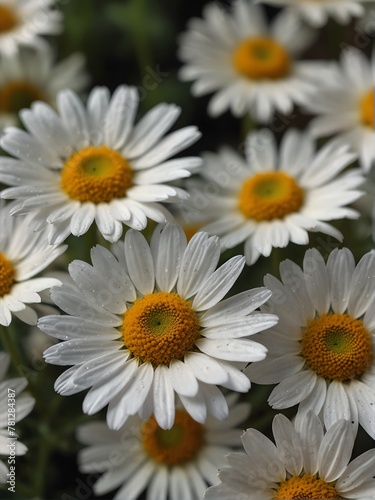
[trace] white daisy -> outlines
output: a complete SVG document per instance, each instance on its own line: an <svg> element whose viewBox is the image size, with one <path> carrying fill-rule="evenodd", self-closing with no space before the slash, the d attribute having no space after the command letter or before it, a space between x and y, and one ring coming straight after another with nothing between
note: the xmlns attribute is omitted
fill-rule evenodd
<svg viewBox="0 0 375 500"><path fill-rule="evenodd" d="M216 384L240 392L248 392L251 382L240 370L244 363L264 359L267 350L247 337L277 323L277 316L253 312L270 297L269 291L263 288L246 291L222 301L244 268L244 257L235 256L215 271L221 253L217 237L208 238L205 232L196 233L187 246L185 234L178 225L159 225L154 232L150 247L142 234L132 229L126 233L122 257L119 261L107 250L100 246L93 247L91 254L93 266L81 261L74 261L68 268L75 285L52 289L52 300L70 316L46 316L37 324L45 332L64 341L46 350L44 354L47 363L62 365L74 365L58 378L55 385L56 391L64 395L70 395L92 387L84 399L83 411L88 414L94 414L108 404L107 421L110 428L119 429L130 415L138 414L144 420L154 413L158 424L165 430L173 425L175 410L175 394L179 396L183 406L193 419L201 423L205 421L207 412L221 419L227 416L227 404Z"/></svg>
<svg viewBox="0 0 375 500"><path fill-rule="evenodd" d="M0 408L0 455L7 457L6 462L7 464L9 456L12 460L14 451L16 456L23 455L27 452L27 447L18 440L18 436L15 432L15 424L21 420L30 413L34 406L35 402L34 398L26 394L20 395L20 392L27 386L27 382L26 378L16 378L4 380L10 361L8 354L0 350L0 399L1 403ZM6 483L8 479L9 467L0 459L0 483ZM15 443L15 449L11 448L12 443ZM14 429L8 429L9 426ZM10 432L14 432L13 436Z"/></svg>
<svg viewBox="0 0 375 500"><path fill-rule="evenodd" d="M337 500L342 499L369 500L375 497L375 449L370 450L357 457L349 463L353 449L355 434L349 421L342 419L335 423L325 434L320 420L313 412L309 412L302 422L294 426L283 414L276 415L273 422L273 432L275 443L255 429L247 429L241 438L246 453L230 453L227 458L229 466L220 470L219 474L222 484L209 488L203 497L207 500L283 500L298 499L321 500L328 499Z"/></svg>
<svg viewBox="0 0 375 500"><path fill-rule="evenodd" d="M208 153L203 155L205 162L202 173L206 180L199 190L191 191L191 204L199 206L208 217L212 217L214 221L203 228L204 231L220 236L223 249L234 247L240 243L245 241L245 256L249 265L254 264L260 255L269 256L273 247L286 247L290 241L297 244L307 244L309 240L308 231L319 231L341 240L343 235L326 221L344 218L358 218L358 212L345 206L360 197L362 193L356 189L363 181L359 168L343 174L340 172L357 157L348 151L348 147L332 141L315 153L313 140L307 135L291 129L283 137L278 154L274 135L267 129L248 134L245 144L245 160L229 148L220 149L219 154Z"/></svg>
<svg viewBox="0 0 375 500"><path fill-rule="evenodd" d="M363 1L365 4L367 0L283 0L256 0L259 2L277 6L278 7L289 7L292 14L300 18L308 24L316 28L320 28L327 23L328 19L331 18L338 23L344 25L348 24L353 17L361 17L364 13Z"/></svg>
<svg viewBox="0 0 375 500"><path fill-rule="evenodd" d="M230 410L229 417L223 421L209 417L204 425L195 422L185 410L177 409L173 427L169 430L164 430L158 426L154 417L143 423L138 417L132 417L125 426L117 431L110 431L105 423L97 422L86 424L78 428L78 440L88 446L79 453L78 459L81 472L93 474L105 473L95 484L93 490L96 495L102 495L121 486L113 499L136 499L142 491L147 490L145 498L151 500L190 500L202 498L207 487L218 483L217 470L225 464L225 454L241 446L240 429L234 428L246 419L250 410L249 404L245 403L237 404L238 395L232 394L226 398Z"/></svg>
<svg viewBox="0 0 375 500"><path fill-rule="evenodd" d="M189 30L181 36L180 42L179 56L185 65L180 72L181 80L196 80L192 87L193 94L197 96L215 92L208 108L209 115L216 116L230 109L235 116L241 116L250 112L257 121L269 122L275 110L287 114L291 112L295 103L303 103L308 95L317 88L314 83L317 73L324 71L325 64L317 62L295 60L299 55L312 41L313 32L296 21L295 17L281 13L274 19L272 25L268 28L262 8L244 0L233 1L233 12L227 12L217 3L208 4L203 11L203 19L192 19L189 24Z"/></svg>
<svg viewBox="0 0 375 500"><path fill-rule="evenodd" d="M329 256L327 263L316 249L306 251L302 270L295 264L287 259L280 266L281 282L268 274L263 282L274 292L269 307L263 308L279 315L280 321L278 325L256 338L268 348L267 360L248 367L246 373L258 384L277 384L269 398L269 404L275 408L286 408L298 404L298 416L303 415L311 409L317 414L321 412L327 429L339 418L345 418L361 425L371 437L375 438L375 269L375 252L366 253L356 267L351 251L347 249L336 249Z"/></svg>
<svg viewBox="0 0 375 500"><path fill-rule="evenodd" d="M96 88L90 93L86 110L75 93L71 91L60 92L57 97L58 116L46 103L38 102L33 104L31 110L22 110L20 116L28 132L13 128L7 128L0 144L2 148L19 159L0 158L0 181L17 187L5 189L0 195L4 198L14 198L20 200L11 214L34 213L34 230L45 227L47 221L49 225L49 242L55 244L62 241L71 233L76 236L86 233L94 220L105 239L112 242L117 241L123 232L123 224L138 230L146 228L148 217L158 222L165 222L171 218L170 214L159 202L174 202L186 199L189 195L182 189L167 184L172 181L189 176L201 163L201 158L193 157L168 159L200 138L198 130L192 126L175 131L162 138L179 116L180 110L176 105L160 104L150 111L134 126L139 97L136 88L121 85L110 99L108 88Z"/></svg>
<svg viewBox="0 0 375 500"><path fill-rule="evenodd" d="M312 99L306 101L305 108L310 112L321 115L312 120L309 126L309 131L316 137L329 136L335 134L346 143L350 145L354 151L358 152L361 165L367 173L375 160L374 102L375 60L374 56L372 64L365 55L356 49L352 48L343 51L341 55L340 66L333 68L331 76L322 83L320 92Z"/></svg>
<svg viewBox="0 0 375 500"><path fill-rule="evenodd" d="M69 88L80 92L89 80L84 70L84 58L79 54L75 54L56 64L55 65L53 52L47 46L42 48L34 49L25 48L9 56L3 56L0 60L0 130L6 126L18 124L18 112L23 108L29 107L33 101L42 100L55 107L57 93L64 88Z"/></svg>
<svg viewBox="0 0 375 500"><path fill-rule="evenodd" d="M58 279L46 277L33 278L42 271L67 249L66 245L58 246L52 246L48 245L45 231L38 233L31 231L29 217L16 218L9 215L10 207L2 205L0 209L0 225L1 229L0 240L0 325L7 326L12 322L12 314L27 324L37 324L37 312L41 299L40 294L51 287L62 284Z"/></svg>
<svg viewBox="0 0 375 500"><path fill-rule="evenodd" d="M62 14L54 8L56 0L0 0L0 54L11 54L17 51L20 45L37 46L44 44L44 42L39 35L48 35L61 33L62 27Z"/></svg>

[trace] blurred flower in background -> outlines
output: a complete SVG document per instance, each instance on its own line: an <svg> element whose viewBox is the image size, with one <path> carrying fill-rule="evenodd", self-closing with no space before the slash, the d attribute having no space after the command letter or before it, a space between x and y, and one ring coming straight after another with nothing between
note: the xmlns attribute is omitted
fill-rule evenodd
<svg viewBox="0 0 375 500"><path fill-rule="evenodd" d="M85 57L81 54L74 54L55 64L53 50L48 46L34 49L22 48L17 52L0 58L0 130L7 126L19 124L18 113L24 108L29 108L34 101L41 100L56 108L56 97L59 91L69 87L79 93L88 85L89 77L85 69Z"/></svg>
<svg viewBox="0 0 375 500"><path fill-rule="evenodd" d="M207 5L203 12L203 19L193 18L188 25L189 30L180 36L179 58L185 63L180 72L181 80L197 80L192 86L192 91L195 96L216 92L209 104L208 111L211 116L217 116L229 109L237 117L250 113L255 121L265 123L270 121L275 110L287 114L291 112L295 103L303 103L317 88L314 82L320 71L325 74L326 64L313 61L300 61L296 58L313 42L314 32L296 21L294 17L281 12L268 28L263 8L242 0L232 2L233 12L226 11L220 4L214 3Z"/></svg>
<svg viewBox="0 0 375 500"><path fill-rule="evenodd" d="M372 62L360 51L352 47L343 51L340 58L340 65L331 68L332 72L331 77L321 82L321 89L319 94L305 104L304 108L313 113L320 115L312 120L309 126L309 131L313 136L318 137L337 135L345 144L349 144L354 151L358 152L360 163L366 173L370 170L375 160L374 100L375 70L375 51L373 55Z"/></svg>
<svg viewBox="0 0 375 500"><path fill-rule="evenodd" d="M0 54L14 54L21 45L34 46L40 46L46 43L39 35L54 35L62 32L62 13L58 10L54 8L56 3L55 0L1 0L0 5Z"/></svg>
<svg viewBox="0 0 375 500"><path fill-rule="evenodd" d="M203 498L203 494L207 487L218 483L217 470L225 464L225 457L227 453L241 446L239 425L249 416L251 406L247 403L238 403L238 394L226 395L230 415L223 422L209 416L205 424L196 423L185 410L178 408L172 428L168 430L161 429L152 415L145 423L137 417L132 417L125 426L117 431L111 431L103 422L91 422L77 428L78 440L87 446L79 452L78 461L82 473L103 473L102 477L95 484L93 490L96 495L102 495L120 487L113 499L137 498L142 491L147 490L146 500L179 500Z"/></svg>
<svg viewBox="0 0 375 500"><path fill-rule="evenodd" d="M13 465L13 469L15 469L15 459L13 462L11 457L23 455L27 452L27 448L22 442L18 441L16 432L13 430L16 424L31 412L35 404L35 399L27 394L20 394L27 385L27 378L13 378L4 380L10 363L10 357L7 353L0 351L0 400L2 404L0 406L0 458L4 455L5 463L0 459L0 483L6 483L9 479L9 468L6 464ZM9 443L13 443L11 448ZM11 463L9 464L9 458L11 459Z"/></svg>

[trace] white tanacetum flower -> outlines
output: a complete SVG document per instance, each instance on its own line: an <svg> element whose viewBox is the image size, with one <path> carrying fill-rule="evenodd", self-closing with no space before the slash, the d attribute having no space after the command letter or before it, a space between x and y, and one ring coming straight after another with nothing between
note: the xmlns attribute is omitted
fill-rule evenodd
<svg viewBox="0 0 375 500"><path fill-rule="evenodd" d="M0 194L4 198L14 198L20 201L11 214L34 213L34 230L45 227L47 221L49 225L49 243L60 243L71 233L76 236L86 233L94 220L105 239L114 243L120 238L124 224L139 231L147 226L147 217L159 222L166 222L172 216L159 202L174 202L186 199L188 195L184 190L166 183L186 177L201 164L201 159L196 157L168 159L199 139L200 135L196 127L185 127L162 138L178 117L180 110L176 105L160 104L152 109L134 126L134 121L139 99L137 91L134 87L120 86L111 98L107 88L95 88L90 94L86 110L75 93L71 91L60 92L57 97L58 116L47 104L40 102L34 103L31 110L24 110L19 114L28 132L13 128L7 128L0 144L3 149L19 159L0 158L0 182L16 186L5 190Z"/></svg>
<svg viewBox="0 0 375 500"><path fill-rule="evenodd" d="M46 277L32 278L42 271L66 250L66 245L56 246L50 246L47 241L47 236L45 230L37 234L30 229L30 217L12 217L9 213L9 207L1 203L0 211L0 325L7 326L12 322L12 314L27 324L37 324L37 314L35 310L40 307L41 298L40 294L51 287L61 285L60 280Z"/></svg>
<svg viewBox="0 0 375 500"><path fill-rule="evenodd" d="M341 173L356 157L345 145L332 141L315 153L313 140L309 136L291 129L284 135L278 152L273 134L267 130L250 133L247 137L245 145L245 160L230 148L223 148L218 154L208 153L203 155L205 162L202 173L206 180L200 189L191 192L191 204L197 206L214 221L203 228L203 230L219 236L223 249L234 247L240 243L245 241L245 256L249 265L254 264L260 255L269 256L273 247L286 247L290 241L297 244L307 244L309 240L308 231L319 231L341 240L343 235L326 221L344 218L358 218L358 212L345 206L360 197L362 193L356 189L363 181L359 169Z"/></svg>
<svg viewBox="0 0 375 500"><path fill-rule="evenodd" d="M84 58L79 54L75 54L56 64L55 65L53 52L48 46L36 49L24 48L14 54L0 58L0 130L7 126L18 124L18 112L23 108L28 108L33 101L40 100L55 106L57 93L61 90L67 88L80 92L89 80L84 70Z"/></svg>
<svg viewBox="0 0 375 500"><path fill-rule="evenodd" d="M218 483L217 470L224 465L227 453L241 446L240 435L242 431L236 427L247 418L251 409L247 403L237 404L238 395L232 394L226 398L229 408L229 417L223 421L209 417L204 425L195 422L186 411L177 408L173 427L169 430L163 430L158 425L153 415L144 424L137 416L131 417L124 427L116 431L109 430L105 423L94 422L78 427L78 440L89 446L81 451L78 458L81 472L93 474L104 473L94 486L94 494L102 495L121 486L114 499L136 499L142 491L147 490L145 498L149 500L189 500L201 499L207 487Z"/></svg>
<svg viewBox="0 0 375 500"><path fill-rule="evenodd" d="M330 17L339 24L348 24L353 17L361 17L364 13L363 3L367 0L280 0L256 0L260 3L264 3L274 5L278 7L289 7L291 13L297 16L307 23L315 28L319 28L326 24Z"/></svg>
<svg viewBox="0 0 375 500"><path fill-rule="evenodd" d="M281 282L271 275L266 275L264 283L274 293L268 309L279 315L280 321L277 326L255 337L268 348L267 360L248 367L246 373L258 384L277 384L269 398L269 404L276 409L286 408L299 404L298 417L312 409L317 414L321 412L327 429L339 418L345 418L361 425L371 437L375 438L375 258L375 252L366 253L356 267L351 251L347 249L333 250L325 264L322 256L315 248L306 252L302 270L288 259L280 265Z"/></svg>
<svg viewBox="0 0 375 500"><path fill-rule="evenodd" d="M227 458L229 466L220 470L219 474L222 484L209 488L203 497L207 500L283 500L298 499L321 500L329 499L334 500L344 499L369 500L375 497L375 449L370 450L357 457L349 463L353 449L355 434L349 421L342 419L335 423L325 434L320 420L313 412L309 412L303 420L293 425L283 414L276 415L273 421L273 432L275 443L255 429L247 429L241 438L246 453L230 453Z"/></svg>
<svg viewBox="0 0 375 500"><path fill-rule="evenodd" d="M0 350L0 399L1 403L0 408L0 455L12 458L13 452L17 455L24 455L28 448L22 443L18 441L17 435L14 430L15 424L21 420L30 413L33 408L35 403L35 399L27 394L19 395L22 390L27 386L27 382L26 378L16 378L4 380L10 361L8 354ZM9 473L8 466L0 460L0 483L6 483L9 478L7 475ZM16 442L15 449L10 447L12 442ZM8 426L12 427L13 429L8 430ZM14 432L13 436L10 432ZM16 418L12 419L13 415Z"/></svg>
<svg viewBox="0 0 375 500"><path fill-rule="evenodd" d="M0 54L11 54L17 51L20 45L39 46L45 43L38 35L48 35L60 33L62 29L62 13L53 8L56 4L56 0L0 0Z"/></svg>
<svg viewBox="0 0 375 500"><path fill-rule="evenodd" d="M374 56L372 64L363 53L353 48L343 51L341 55L340 66L331 69L333 74L322 83L319 93L313 99L307 100L304 107L310 112L321 115L312 120L309 126L309 131L316 137L329 136L336 134L345 143L349 144L353 150L358 152L361 165L367 173L375 161L374 101L375 61Z"/></svg>
<svg viewBox="0 0 375 500"><path fill-rule="evenodd" d="M236 117L250 112L257 121L269 122L275 110L287 114L291 112L295 103L303 103L316 87L313 82L321 70L325 74L325 64L312 61L299 61L295 59L312 42L312 31L300 23L292 16L280 13L268 29L262 8L244 0L238 0L233 3L233 13L227 12L217 3L207 5L203 12L204 19L192 19L189 24L189 30L181 36L180 42L179 56L185 65L179 73L182 80L196 80L192 87L192 93L196 96L216 92L208 107L208 113L215 117L229 108Z"/></svg>
<svg viewBox="0 0 375 500"><path fill-rule="evenodd" d="M38 324L43 331L64 341L46 350L44 354L47 362L60 365L74 365L57 379L55 389L63 395L70 395L92 387L84 399L83 412L94 414L108 404L107 421L110 428L119 429L130 415L138 414L143 419L148 419L154 412L157 423L164 429L170 428L174 422L176 393L187 412L199 423L205 422L207 412L221 419L227 416L227 404L216 384L240 392L248 392L251 382L240 370L244 363L264 359L267 350L248 337L277 323L276 315L264 315L254 311L270 297L269 291L263 288L246 291L222 301L242 271L245 259L240 256L233 257L215 271L220 255L218 237L209 238L205 232L196 233L187 246L185 234L178 225L159 225L154 232L150 247L142 234L133 230L127 231L120 261L100 245L91 250L92 266L82 261L74 261L68 268L75 285L53 289L51 296L55 303L69 315L43 317Z"/></svg>

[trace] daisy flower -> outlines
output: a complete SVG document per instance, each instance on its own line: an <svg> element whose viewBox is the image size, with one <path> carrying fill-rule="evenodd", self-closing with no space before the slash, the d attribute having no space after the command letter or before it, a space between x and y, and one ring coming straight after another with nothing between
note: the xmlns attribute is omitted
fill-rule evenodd
<svg viewBox="0 0 375 500"><path fill-rule="evenodd" d="M27 447L17 439L16 435L11 437L7 426L14 428L16 423L21 420L30 413L34 406L35 402L34 398L26 394L20 395L21 391L27 386L27 382L26 378L16 378L4 380L5 375L9 366L10 359L7 353L0 351L0 400L2 403L0 406L0 456L11 457L10 453L11 449L9 446L10 443L16 441L15 448L15 455L24 455L27 451ZM9 472L8 466L0 459L0 484L6 483L10 478L6 476Z"/></svg>
<svg viewBox="0 0 375 500"><path fill-rule="evenodd" d="M181 35L179 57L185 64L180 72L180 79L185 80L196 80L192 87L192 93L196 96L216 92L209 104L208 111L211 116L218 116L229 108L236 117L250 113L257 121L269 122L275 110L287 115L291 112L295 103L303 103L311 92L316 90L314 82L317 72L324 71L325 64L309 61L299 61L295 58L312 43L313 31L297 22L294 17L281 12L268 28L262 8L245 0L233 1L233 12L227 12L217 3L208 4L203 10L203 19L192 19L189 24L188 31Z"/></svg>
<svg viewBox="0 0 375 500"><path fill-rule="evenodd" d="M364 8L362 4L365 0L283 0L258 0L259 2L277 6L278 7L289 7L292 14L300 18L308 24L316 28L320 28L326 24L330 17L336 22L344 25L348 24L353 17L361 17L364 13Z"/></svg>
<svg viewBox="0 0 375 500"><path fill-rule="evenodd" d="M50 246L47 242L46 231L36 233L30 230L30 217L21 218L11 217L9 213L10 207L2 205L0 207L0 225L1 229L0 240L0 325L7 326L12 322L12 314L27 324L37 324L37 313L35 309L39 310L41 299L40 294L51 287L61 285L60 279L45 277L33 278L42 271L66 250L66 245L56 246Z"/></svg>
<svg viewBox="0 0 375 500"><path fill-rule="evenodd" d="M235 256L215 271L220 255L218 239L200 231L187 243L182 229L176 225L159 225L154 232L150 247L142 234L134 230L126 232L121 259L116 259L110 251L98 245L91 252L92 266L82 261L74 261L68 268L75 285L52 289L52 300L69 315L47 316L39 320L39 326L45 333L65 341L46 349L44 355L47 362L59 365L74 365L60 376L55 383L55 390L64 395L70 395L91 387L83 402L83 413L94 414L108 404L107 423L111 429L119 429L130 415L138 414L143 419L148 419L153 412L158 425L164 429L172 428L175 415L175 395L177 394L184 408L198 423L204 423L207 412L223 420L227 415L227 404L216 384L240 392L248 392L251 383L240 369L248 362L263 359L267 350L247 337L274 325L277 321L276 315L262 314L254 311L270 297L269 291L263 288L246 291L222 301L244 268L244 257Z"/></svg>
<svg viewBox="0 0 375 500"><path fill-rule="evenodd" d="M345 206L361 196L361 192L356 189L363 179L358 169L345 173L340 172L354 160L356 156L348 151L348 147L332 140L315 154L313 140L307 135L291 129L284 135L278 152L273 134L267 129L248 134L245 144L245 160L230 148L223 148L218 154L208 153L203 155L205 162L202 174L206 180L200 189L191 192L191 203L202 209L208 217L212 217L214 221L203 228L204 231L220 236L223 249L231 248L245 241L244 252L249 265L254 264L260 255L269 256L273 247L286 247L290 241L297 244L307 244L309 240L308 231L319 231L341 240L343 235L326 221L344 218L358 218L358 212Z"/></svg>
<svg viewBox="0 0 375 500"><path fill-rule="evenodd" d="M57 92L65 88L70 88L76 91L81 91L86 84L88 79L84 69L84 58L79 54L75 54L56 64L55 65L53 52L47 47L32 49L24 48L10 56L3 56L0 60L0 130L6 126L18 125L18 112L23 108L29 107L33 101L39 100L47 102L55 107Z"/></svg>
<svg viewBox="0 0 375 500"><path fill-rule="evenodd" d="M352 48L341 52L340 66L333 67L331 76L322 83L320 92L313 99L306 101L305 108L310 112L321 115L312 120L309 125L309 131L316 137L329 136L335 134L344 142L350 145L354 151L358 152L361 165L364 170L368 172L375 160L374 102L375 59L373 55L373 67L365 55L356 49Z"/></svg>
<svg viewBox="0 0 375 500"><path fill-rule="evenodd" d="M94 220L103 237L112 243L120 238L124 224L134 229L143 230L147 224L147 217L158 222L166 222L172 215L159 203L185 200L188 196L185 190L166 184L172 181L189 176L201 163L201 159L196 157L168 159L197 140L201 136L196 127L186 127L161 138L179 116L180 108L174 105L160 104L152 109L134 126L139 97L135 87L120 86L111 98L107 87L96 88L90 93L86 110L75 93L69 90L60 92L57 97L58 116L46 103L35 102L30 110L21 111L20 116L28 132L13 128L7 128L0 142L1 147L18 159L0 158L0 182L16 186L5 190L0 194L4 198L14 198L19 200L11 215L33 212L34 230L42 228L49 224L49 243L58 244L71 234L79 236L87 232Z"/></svg>
<svg viewBox="0 0 375 500"><path fill-rule="evenodd" d="M248 403L237 403L238 395L232 394L226 398L230 410L229 417L222 422L209 416L204 425L195 422L185 410L177 409L173 426L169 431L159 427L153 415L144 423L136 416L131 418L126 425L117 431L109 430L105 423L97 422L86 424L78 428L78 440L88 446L79 453L78 460L81 472L93 474L104 473L94 486L93 490L96 495L102 495L121 486L113 499L135 499L146 489L146 500L182 500L203 498L203 494L207 487L218 483L217 470L225 464L225 454L241 446L240 430L234 428L249 416L250 408Z"/></svg>
<svg viewBox="0 0 375 500"><path fill-rule="evenodd" d="M279 500L302 499L320 500L327 499L342 499L369 500L375 496L374 468L375 464L375 449L370 450L357 457L349 463L353 449L355 434L349 421L342 419L336 422L325 434L320 420L313 412L309 412L302 422L294 425L283 414L276 415L273 421L273 432L275 444L256 429L247 429L241 438L246 453L230 453L227 458L229 465L220 470L219 474L222 484L209 488L203 497L207 500L263 500L270 499Z"/></svg>
<svg viewBox="0 0 375 500"><path fill-rule="evenodd" d="M356 267L351 251L344 249L336 249L330 254L326 264L316 248L306 251L302 269L288 259L280 265L281 282L268 274L263 281L273 293L269 308L281 318L279 324L256 338L268 348L267 360L247 367L246 372L251 379L260 384L277 384L269 398L269 404L274 408L287 408L298 404L298 414L301 418L309 409L322 416L327 429L341 417L361 425L371 437L375 438L375 294L375 251L365 254Z"/></svg>
<svg viewBox="0 0 375 500"><path fill-rule="evenodd" d="M48 35L61 33L62 27L62 14L53 8L56 3L55 0L0 0L0 54L10 54L16 52L20 45L37 46L44 44L44 42L39 35Z"/></svg>

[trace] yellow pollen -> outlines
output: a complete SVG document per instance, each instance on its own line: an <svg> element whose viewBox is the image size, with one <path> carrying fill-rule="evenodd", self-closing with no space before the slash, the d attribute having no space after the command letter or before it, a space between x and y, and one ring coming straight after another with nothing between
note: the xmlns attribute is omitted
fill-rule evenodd
<svg viewBox="0 0 375 500"><path fill-rule="evenodd" d="M301 341L301 352L308 366L320 376L328 380L336 380L342 382L348 381L363 374L372 362L372 345L371 336L361 320L352 318L350 315L333 313L320 316L309 322Z"/></svg>
<svg viewBox="0 0 375 500"><path fill-rule="evenodd" d="M83 202L91 202L97 204L104 202L109 202L115 198L121 198L125 196L127 190L132 184L132 170L127 161L116 151L112 150L106 146L88 147L74 153L66 162L61 174L61 187L71 199L77 200Z"/></svg>
<svg viewBox="0 0 375 500"><path fill-rule="evenodd" d="M16 114L23 108L29 108L32 102L39 100L45 100L41 92L37 87L30 83L21 81L16 81L9 83L0 88L0 111Z"/></svg>
<svg viewBox="0 0 375 500"><path fill-rule="evenodd" d="M141 437L143 446L146 453L156 460L159 463L167 465L179 465L194 459L196 455L203 445L203 439L204 427L192 419L186 411L177 410L173 427L168 430L161 429L153 416L143 424Z"/></svg>
<svg viewBox="0 0 375 500"><path fill-rule="evenodd" d="M360 112L362 123L367 126L374 128L374 105L375 107L374 98L374 90L371 90L363 96L360 100Z"/></svg>
<svg viewBox="0 0 375 500"><path fill-rule="evenodd" d="M0 297L2 297L10 292L14 282L15 278L15 271L13 266L11 262L6 258L4 254L0 253Z"/></svg>
<svg viewBox="0 0 375 500"><path fill-rule="evenodd" d="M329 499L340 500L341 498L338 494L337 490L330 484L317 477L317 475L310 475L306 474L301 476L293 476L286 480L280 483L275 495L273 497L274 500L322 500Z"/></svg>
<svg viewBox="0 0 375 500"><path fill-rule="evenodd" d="M18 23L17 19L13 11L9 8L4 6L0 6L0 35L7 32L12 30Z"/></svg>
<svg viewBox="0 0 375 500"><path fill-rule="evenodd" d="M266 173L259 173L245 181L240 192L238 206L240 210L247 218L259 221L278 219L282 219L287 215L298 211L302 206L304 199L304 193L302 188L300 188L293 178L282 172L268 172Z"/></svg>
<svg viewBox="0 0 375 500"><path fill-rule="evenodd" d="M176 293L156 292L145 296L141 299L137 300L129 310L125 312L122 327L122 335L125 346L138 358L143 362L150 362L156 365L163 364L168 366L172 359L181 359L187 351L192 349L200 331L199 320L188 302L184 300Z"/></svg>
<svg viewBox="0 0 375 500"><path fill-rule="evenodd" d="M241 74L253 80L271 79L273 80L286 77L291 71L292 61L287 51L280 45L271 38L263 37L254 37L242 41L236 48L233 55L233 63L236 70Z"/></svg>

